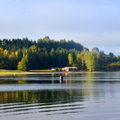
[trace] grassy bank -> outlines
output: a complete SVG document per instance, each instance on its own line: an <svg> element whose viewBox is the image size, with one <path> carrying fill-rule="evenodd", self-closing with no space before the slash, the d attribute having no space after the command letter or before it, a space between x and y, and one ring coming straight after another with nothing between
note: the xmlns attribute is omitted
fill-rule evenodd
<svg viewBox="0 0 120 120"><path fill-rule="evenodd" d="M33 70L27 71L13 70L7 70L1 69L0 71L0 75L8 75L12 74L10 75L14 74L12 75L19 74L56 74L69 73L104 73L100 71L88 72L90 71L79 71L75 72L77 71L73 72L69 72L59 71L54 72L56 71L46 70ZM104 70L104 72L105 72L105 71Z"/></svg>
<svg viewBox="0 0 120 120"><path fill-rule="evenodd" d="M7 70L1 69L0 72L0 74L47 74L60 73L65 73L61 71L62 72L54 72L50 70L33 70L27 71L13 70Z"/></svg>

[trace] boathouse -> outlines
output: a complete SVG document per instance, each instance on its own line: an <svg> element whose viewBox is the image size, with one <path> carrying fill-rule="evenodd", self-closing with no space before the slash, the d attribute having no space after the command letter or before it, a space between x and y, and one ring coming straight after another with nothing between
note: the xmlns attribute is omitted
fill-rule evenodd
<svg viewBox="0 0 120 120"><path fill-rule="evenodd" d="M77 67L66 67L62 68L62 70L67 72L72 71L77 71L78 70Z"/></svg>

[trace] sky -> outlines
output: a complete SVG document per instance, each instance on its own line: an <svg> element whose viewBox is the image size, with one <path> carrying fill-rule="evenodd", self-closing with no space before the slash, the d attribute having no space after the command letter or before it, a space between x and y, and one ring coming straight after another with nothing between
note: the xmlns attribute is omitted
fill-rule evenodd
<svg viewBox="0 0 120 120"><path fill-rule="evenodd" d="M98 47L100 51L104 51L107 55L111 52L115 54L116 55L120 55L120 4L120 0L0 0L0 39L7 38L7 39L18 38L28 37L31 40L37 40L44 37L49 35L50 39L59 40L63 39L70 40L74 40L74 41L79 43L86 47L91 51L92 48L97 47Z"/></svg>

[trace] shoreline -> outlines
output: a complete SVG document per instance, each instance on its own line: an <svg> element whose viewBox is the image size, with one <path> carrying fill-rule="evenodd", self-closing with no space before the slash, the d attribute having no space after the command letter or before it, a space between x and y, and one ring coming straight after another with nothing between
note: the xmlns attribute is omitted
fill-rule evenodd
<svg viewBox="0 0 120 120"><path fill-rule="evenodd" d="M120 72L120 71L95 71L91 72L87 71L79 71L75 72L77 71L73 72L75 71L68 72L60 71L56 72L48 71L27 71L29 72L24 71L10 70L0 70L0 75L8 75L6 74L11 75L24 74L73 74L86 73L105 73L109 72L107 73L112 72Z"/></svg>

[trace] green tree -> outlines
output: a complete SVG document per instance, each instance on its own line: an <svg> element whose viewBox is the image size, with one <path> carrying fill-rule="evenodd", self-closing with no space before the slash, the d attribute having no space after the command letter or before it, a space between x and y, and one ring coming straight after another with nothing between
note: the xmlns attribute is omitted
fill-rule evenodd
<svg viewBox="0 0 120 120"><path fill-rule="evenodd" d="M81 62L81 66L82 70L86 70L85 57L84 56L87 51L88 53L88 49L84 48L86 49L82 50L81 54L80 52Z"/></svg>
<svg viewBox="0 0 120 120"><path fill-rule="evenodd" d="M77 66L75 66L79 69L82 69L82 65L81 54L77 54L76 58Z"/></svg>
<svg viewBox="0 0 120 120"><path fill-rule="evenodd" d="M12 69L13 70L17 69L18 59L18 51L14 52L11 52L9 55L9 62L8 69Z"/></svg>
<svg viewBox="0 0 120 120"><path fill-rule="evenodd" d="M0 48L0 69L6 69L8 66L7 67L8 63L8 51L3 49L4 48Z"/></svg>
<svg viewBox="0 0 120 120"><path fill-rule="evenodd" d="M90 52L86 52L84 56L85 60L85 62L86 66L89 71L94 71L96 69L97 65L97 60L95 56L96 55L94 55Z"/></svg>
<svg viewBox="0 0 120 120"><path fill-rule="evenodd" d="M54 49L52 49L49 54L50 58L50 66L52 67L56 67L56 54Z"/></svg>
<svg viewBox="0 0 120 120"><path fill-rule="evenodd" d="M69 65L73 65L73 56L70 52L68 55L68 61Z"/></svg>
<svg viewBox="0 0 120 120"><path fill-rule="evenodd" d="M29 71L29 64L28 55L25 55L25 57L24 55L21 61L21 62L18 63L18 70Z"/></svg>

